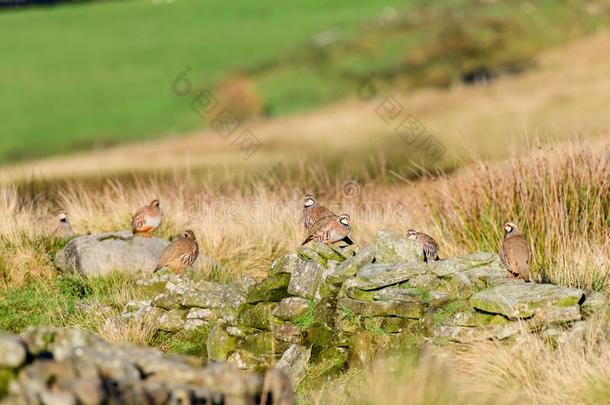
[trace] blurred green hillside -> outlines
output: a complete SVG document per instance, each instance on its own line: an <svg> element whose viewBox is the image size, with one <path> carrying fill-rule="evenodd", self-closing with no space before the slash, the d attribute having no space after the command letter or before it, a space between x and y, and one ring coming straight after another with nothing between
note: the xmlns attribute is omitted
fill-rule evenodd
<svg viewBox="0 0 610 405"><path fill-rule="evenodd" d="M591 7L592 1L491 1L463 0L441 1L301 0L295 1L261 0L254 2L231 0L176 0L172 2L122 1L4 11L0 13L1 55L0 74L2 78L0 107L4 117L0 129L0 163L180 133L206 125L190 107L190 100L172 93L172 81L186 68L195 87L216 89L219 81L237 97L237 110L245 90L249 113L271 116L283 115L315 108L355 93L360 82L373 73L390 87L406 89L424 86L446 86L529 68L537 51L591 32L608 22L609 8Z"/></svg>

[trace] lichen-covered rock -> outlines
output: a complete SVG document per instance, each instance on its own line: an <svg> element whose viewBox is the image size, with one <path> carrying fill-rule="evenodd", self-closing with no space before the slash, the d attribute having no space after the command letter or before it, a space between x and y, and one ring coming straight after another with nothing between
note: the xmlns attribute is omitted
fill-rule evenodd
<svg viewBox="0 0 610 405"><path fill-rule="evenodd" d="M303 334L301 329L297 326L293 324L287 323L282 325L276 325L272 327L272 332L275 339L279 341L297 344L302 344L303 340Z"/></svg>
<svg viewBox="0 0 610 405"><path fill-rule="evenodd" d="M355 255L348 258L337 266L335 270L328 275L327 279L330 284L339 285L349 278L355 276L362 267L373 262L375 258L375 247L369 246L362 249Z"/></svg>
<svg viewBox="0 0 610 405"><path fill-rule="evenodd" d="M407 263L381 264L370 264L363 267L358 273L357 277L347 280L344 284L344 288L357 288L363 290L375 290L384 287L404 282L410 279L420 275L426 274L428 265L422 262L409 262Z"/></svg>
<svg viewBox="0 0 610 405"><path fill-rule="evenodd" d="M221 318L221 313L219 309L200 308L194 307L189 310L186 317L188 319L197 319L212 322L216 321Z"/></svg>
<svg viewBox="0 0 610 405"><path fill-rule="evenodd" d="M294 296L297 296L308 299L312 299L316 298L323 280L325 268L315 261L307 260L309 261L301 261L296 269L292 273L288 289L288 293Z"/></svg>
<svg viewBox="0 0 610 405"><path fill-rule="evenodd" d="M451 315L442 321L443 325L450 326L479 327L493 325L505 325L510 321L501 315L488 314L471 310L469 311L462 311Z"/></svg>
<svg viewBox="0 0 610 405"><path fill-rule="evenodd" d="M581 303L584 298L584 292L579 289L564 287L548 284L542 284L511 282L489 289L480 292L471 297L470 302L474 308L490 313L501 314L512 319L519 318L530 318L542 308L553 306L560 307L570 307Z"/></svg>
<svg viewBox="0 0 610 405"><path fill-rule="evenodd" d="M225 361L228 357L237 347L237 339L227 333L224 326L220 324L216 324L209 333L206 343L207 353L208 359L211 361Z"/></svg>
<svg viewBox="0 0 610 405"><path fill-rule="evenodd" d="M168 310L174 309L180 307L182 298L182 295L176 292L168 291L160 294L154 297L151 301L151 305L157 307L162 308Z"/></svg>
<svg viewBox="0 0 610 405"><path fill-rule="evenodd" d="M273 316L273 312L278 304L274 303L261 302L255 305L246 305L239 314L237 319L237 323L242 326L250 327L262 330L270 330L272 325L279 323L279 320Z"/></svg>
<svg viewBox="0 0 610 405"><path fill-rule="evenodd" d="M246 303L256 303L264 301L277 302L288 296L288 286L291 278L290 274L280 273L269 276L249 289L246 298Z"/></svg>
<svg viewBox="0 0 610 405"><path fill-rule="evenodd" d="M308 369L302 384L305 388L311 388L322 382L322 380L339 372L346 366L348 358L348 351L346 348L334 347L329 347L320 351L311 362L313 363Z"/></svg>
<svg viewBox="0 0 610 405"><path fill-rule="evenodd" d="M311 347L306 347L294 344L286 350L276 365L276 367L286 374L292 385L292 386L296 388L304 378L311 355Z"/></svg>
<svg viewBox="0 0 610 405"><path fill-rule="evenodd" d="M308 245L310 249L317 253L321 257L327 261L331 260L339 262L345 261L346 257L338 247L334 249L330 246L324 243L314 242Z"/></svg>
<svg viewBox="0 0 610 405"><path fill-rule="evenodd" d="M187 314L187 310L181 309L172 309L163 314L159 319L158 328L163 331L170 332L176 332L184 328L184 326Z"/></svg>
<svg viewBox="0 0 610 405"><path fill-rule="evenodd" d="M300 257L306 261L311 261L315 262L321 266L326 267L327 260L319 254L308 246L305 245L296 247L296 251Z"/></svg>
<svg viewBox="0 0 610 405"><path fill-rule="evenodd" d="M288 255L275 259L272 263L269 271L269 275L274 275L280 273L291 274L297 269L302 259L295 253L292 254Z"/></svg>
<svg viewBox="0 0 610 405"><path fill-rule="evenodd" d="M589 316L601 310L605 307L610 308L608 299L605 295L598 292L592 291L588 291L585 295L585 299L581 306L581 311L585 316Z"/></svg>
<svg viewBox="0 0 610 405"><path fill-rule="evenodd" d="M342 309L348 310L365 317L388 316L395 316L405 318L417 319L422 318L425 306L419 302L405 302L391 301L387 302L383 301L365 301L355 300L348 298L341 298L338 302L338 307Z"/></svg>
<svg viewBox="0 0 610 405"><path fill-rule="evenodd" d="M277 307L272 311L272 315L280 319L287 321L291 321L296 319L302 315L307 311L309 307L309 303L306 299L299 297L289 297L281 300Z"/></svg>
<svg viewBox="0 0 610 405"><path fill-rule="evenodd" d="M530 328L537 330L547 328L553 326L579 321L582 319L581 313L579 304L567 307L559 307L553 306L540 308L529 321Z"/></svg>
<svg viewBox="0 0 610 405"><path fill-rule="evenodd" d="M16 338L8 334L0 332L0 369L5 368L16 368L20 366L25 362L26 356L26 351L22 343Z"/></svg>
<svg viewBox="0 0 610 405"><path fill-rule="evenodd" d="M373 335L367 331L361 331L351 336L349 344L350 349L349 356L349 363L351 367L356 366L360 367L369 365L373 360L375 352L375 347Z"/></svg>
<svg viewBox="0 0 610 405"><path fill-rule="evenodd" d="M444 277L453 274L462 272L479 267L496 265L495 266L501 266L499 256L495 253L481 252L462 256L458 256L434 262L430 264L430 271L440 277ZM505 271L503 275L507 275Z"/></svg>
<svg viewBox="0 0 610 405"><path fill-rule="evenodd" d="M394 233L388 230L380 230L377 235L376 249L376 261L379 263L415 262L422 262L424 259L422 250L415 241L410 240L405 236Z"/></svg>
<svg viewBox="0 0 610 405"><path fill-rule="evenodd" d="M77 272L87 276L108 274L116 270L124 271L133 273L144 272L152 273L155 268L162 253L170 242L157 238L150 238L136 237L129 231L121 231L119 232L87 235L74 238L56 256L55 263L58 268L65 272Z"/></svg>
<svg viewBox="0 0 610 405"><path fill-rule="evenodd" d="M243 292L237 286L228 284L219 283L204 281L200 281L184 292L181 305L185 307L216 308L236 308L246 301Z"/></svg>
<svg viewBox="0 0 610 405"><path fill-rule="evenodd" d="M503 340L522 332L523 326L521 326L516 322L512 322L504 325L481 327L449 326L443 325L435 329L434 334L437 338L442 338L459 343L470 343L494 339Z"/></svg>
<svg viewBox="0 0 610 405"><path fill-rule="evenodd" d="M211 364L202 369L200 360L184 356L165 356L157 350L129 345L113 345L94 335L73 329L44 328L29 330L22 338L29 343L20 348L34 348L34 352L28 351L24 361L11 362L9 372L2 375L10 380L1 382L9 387L8 396L2 399L2 403L19 404L42 403L48 404L157 403L208 403L212 397L214 402L233 404L254 404L261 395L262 379L259 375L241 372L232 367ZM2 338L0 344L7 343L7 349L11 344Z"/></svg>
<svg viewBox="0 0 610 405"><path fill-rule="evenodd" d="M255 355L263 356L266 355L272 355L275 353L281 352L278 347L276 351L276 342L273 336L273 332L268 332L260 332L248 335L242 340L240 342L240 348L241 348Z"/></svg>
<svg viewBox="0 0 610 405"><path fill-rule="evenodd" d="M259 331L258 329L245 326L226 326L226 331L229 335L240 338L244 338L248 335L256 333L260 332Z"/></svg>

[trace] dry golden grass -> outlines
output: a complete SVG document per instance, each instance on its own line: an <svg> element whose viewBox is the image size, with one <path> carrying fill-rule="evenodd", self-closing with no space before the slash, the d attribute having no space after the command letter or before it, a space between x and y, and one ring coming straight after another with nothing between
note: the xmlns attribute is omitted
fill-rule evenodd
<svg viewBox="0 0 610 405"><path fill-rule="evenodd" d="M29 276L47 276L53 272L45 235L52 226L55 210L60 207L68 210L74 230L81 233L129 229L131 213L153 198L160 198L167 219L158 236L169 238L188 228L195 230L203 252L220 263L223 270L214 274L214 278L229 279L244 275L263 276L274 258L294 249L305 236L300 220L301 200L305 190L317 194L320 201L337 212L348 212L353 218L353 238L360 244L369 243L379 229L386 227L401 231L413 227L429 233L440 242L442 257L479 250L497 251L502 237L502 224L507 221L517 222L530 241L534 252L533 274L537 279L568 285L601 290L608 289L610 236L608 230L610 183L609 142L599 141L594 143L574 143L545 147L526 155L515 154L508 160L491 167L482 162L468 166L455 174L424 178L417 182L392 180L377 174L358 183L340 174L332 174L322 167L304 167L298 173L280 168L263 178L250 179L229 175L223 183L209 183L195 177L151 178L127 185L106 180L92 187L77 183L63 187L57 192L29 201L27 195L18 195L16 189L3 189L0 209L8 216L0 233L0 240L4 245L4 278L18 282Z"/></svg>
<svg viewBox="0 0 610 405"><path fill-rule="evenodd" d="M502 77L487 86L454 87L448 90L421 90L404 94L398 90L378 88L378 98L368 103L350 99L317 111L292 117L248 123L247 127L261 140L262 146L247 162L243 161L239 149L210 130L184 136L49 159L1 168L0 182L37 178L54 178L89 176L97 178L117 173L146 172L199 169L212 171L221 179L225 171L248 173L265 169L268 165L279 162L292 166L295 161L314 159L321 154L331 158L339 164L350 164L352 160L391 153L398 160L410 158L421 161L427 168L454 167L464 161L506 157L507 147L518 145L526 149L536 139L546 140L550 134L571 138L581 137L590 138L608 136L609 126L607 110L610 91L610 33L602 32L594 36L546 53L539 58L536 68L524 74ZM411 113L421 121L429 133L434 134L448 150L442 161L429 160L403 143L394 132L395 125L387 125L374 110L385 97L393 95L397 97L405 109L404 115ZM531 138L523 143L524 132Z"/></svg>

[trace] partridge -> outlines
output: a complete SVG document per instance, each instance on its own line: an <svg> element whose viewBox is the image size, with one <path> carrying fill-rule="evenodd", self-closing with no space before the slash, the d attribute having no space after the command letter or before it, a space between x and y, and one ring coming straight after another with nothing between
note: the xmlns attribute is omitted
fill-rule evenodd
<svg viewBox="0 0 610 405"><path fill-rule="evenodd" d="M348 214L343 214L339 216L335 215L325 217L316 222L311 228L308 236L302 244L303 245L313 240L314 241L328 243L334 243L340 241L344 241L349 245L354 244L348 236L351 229L350 222L350 218Z"/></svg>
<svg viewBox="0 0 610 405"><path fill-rule="evenodd" d="M320 220L327 217L335 216L335 214L324 206L318 205L314 197L310 194L306 194L304 198L303 216L304 218L304 227L309 234L314 224Z"/></svg>
<svg viewBox="0 0 610 405"><path fill-rule="evenodd" d="M418 232L412 229L407 230L407 235L408 239L416 241L423 251L424 257L424 261L428 263L439 260L438 253L438 245L436 241L430 236L421 232Z"/></svg>
<svg viewBox="0 0 610 405"><path fill-rule="evenodd" d="M58 213L59 222L56 227L54 232L57 237L64 239L72 238L75 234L72 228L68 219L67 214L65 210L60 210Z"/></svg>
<svg viewBox="0 0 610 405"><path fill-rule="evenodd" d="M525 238L520 233L516 225L509 222L504 225L505 235L501 248L500 253L501 260L508 271L510 277L522 279L526 281L530 281L529 273L529 269L531 258L531 253L529 245Z"/></svg>
<svg viewBox="0 0 610 405"><path fill-rule="evenodd" d="M153 232L161 225L163 218L163 214L161 209L159 200L155 199L149 204L137 210L132 219L132 231L134 235L141 235L145 237L151 237Z"/></svg>
<svg viewBox="0 0 610 405"><path fill-rule="evenodd" d="M160 258L157 266L154 271L155 272L163 268L168 268L173 271L181 273L193 264L197 258L199 253L199 247L194 233L190 230L186 230L181 238L175 240L165 249Z"/></svg>

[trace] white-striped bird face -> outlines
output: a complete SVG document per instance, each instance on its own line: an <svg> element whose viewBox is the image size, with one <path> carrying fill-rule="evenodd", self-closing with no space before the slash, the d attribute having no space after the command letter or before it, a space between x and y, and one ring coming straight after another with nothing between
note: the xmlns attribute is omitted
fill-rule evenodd
<svg viewBox="0 0 610 405"><path fill-rule="evenodd" d="M349 226L350 224L350 218L348 214L343 214L339 217L339 221L342 225L346 226Z"/></svg>
<svg viewBox="0 0 610 405"><path fill-rule="evenodd" d="M149 205L158 211L160 211L160 201L158 199L154 199Z"/></svg>
<svg viewBox="0 0 610 405"><path fill-rule="evenodd" d="M183 237L188 239L195 240L196 240L196 238L194 232L191 230L186 230L183 235Z"/></svg>
<svg viewBox="0 0 610 405"><path fill-rule="evenodd" d="M67 222L67 214L64 210L60 210L58 213L58 217L60 222Z"/></svg>
<svg viewBox="0 0 610 405"><path fill-rule="evenodd" d="M408 231L407 229L407 238L411 240L416 240L417 238L417 232L414 230L413 229L409 229Z"/></svg>
<svg viewBox="0 0 610 405"><path fill-rule="evenodd" d="M313 196L308 194L304 196L304 206L305 208L309 208L315 206L316 204L316 202Z"/></svg>
<svg viewBox="0 0 610 405"><path fill-rule="evenodd" d="M509 222L504 225L504 228L506 235L511 235L509 234L517 233L518 231L517 226L513 223Z"/></svg>

